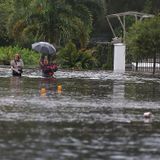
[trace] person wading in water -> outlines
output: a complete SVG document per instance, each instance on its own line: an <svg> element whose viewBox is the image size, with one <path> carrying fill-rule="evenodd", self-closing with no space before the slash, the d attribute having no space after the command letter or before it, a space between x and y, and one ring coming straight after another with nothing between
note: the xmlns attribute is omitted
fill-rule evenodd
<svg viewBox="0 0 160 160"><path fill-rule="evenodd" d="M40 66L42 70L42 76L45 77L52 77L54 74L55 71L56 73L57 69L58 69L56 64L49 63L48 57L46 56L45 55L44 60L43 58L40 62Z"/></svg>
<svg viewBox="0 0 160 160"><path fill-rule="evenodd" d="M10 65L11 65L12 75L15 76L21 76L21 75L23 71L24 64L23 61L18 53L14 55L16 56L15 57L14 60L11 60Z"/></svg>

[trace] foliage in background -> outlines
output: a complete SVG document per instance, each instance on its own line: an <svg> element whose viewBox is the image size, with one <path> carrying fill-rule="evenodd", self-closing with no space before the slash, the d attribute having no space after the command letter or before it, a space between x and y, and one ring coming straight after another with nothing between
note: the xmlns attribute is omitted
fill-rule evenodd
<svg viewBox="0 0 160 160"><path fill-rule="evenodd" d="M37 65L39 64L39 60L40 56L39 53L37 53L28 49L18 47L18 46L13 47L9 46L11 47L1 47L0 50L0 64L8 65L10 64L10 60L14 59L14 55L17 53L19 53L21 56L23 60L25 65Z"/></svg>
<svg viewBox="0 0 160 160"><path fill-rule="evenodd" d="M113 46L111 44L103 45L105 44L100 44L95 48L94 55L94 56L97 60L98 64L97 65L98 68L105 69L114 69L112 68L113 64Z"/></svg>
<svg viewBox="0 0 160 160"><path fill-rule="evenodd" d="M21 1L17 0L13 0L12 6L13 10L9 16L8 27L10 35L15 41L18 45L28 47L32 43L36 41L47 41L56 45L57 46L64 46L69 40L73 40L79 44L80 48L84 48L89 41L91 33L93 29L92 21L98 18L93 16L102 12L101 16L105 12L103 4L105 0L95 1L97 0L88 0L84 1L78 0L79 1L69 0L65 0L61 1L57 0L46 0L48 1L40 0L27 0Z"/></svg>
<svg viewBox="0 0 160 160"><path fill-rule="evenodd" d="M151 13L157 15L160 13L160 0L147 0L145 1L144 10L143 8L144 12Z"/></svg>
<svg viewBox="0 0 160 160"><path fill-rule="evenodd" d="M4 1L0 1L0 45L4 45L9 44L11 40L10 39L8 33L8 27L7 29L8 25L8 18L10 15L12 11L12 0L8 1L9 0L2 0Z"/></svg>
<svg viewBox="0 0 160 160"><path fill-rule="evenodd" d="M127 40L129 56L130 58L132 55L133 60L138 64L138 61L140 61L148 58L153 60L153 74L155 73L156 65L156 57L159 57L160 53L160 16L158 16L153 18L144 20L145 21L138 22L132 26L128 34Z"/></svg>
<svg viewBox="0 0 160 160"><path fill-rule="evenodd" d="M107 29L108 25L105 18L106 14L118 13L128 11L136 11L154 13L158 14L160 10L160 0L133 0L135 1L127 0L88 0L65 0L61 1L57 0L22 0L4 0L0 2L0 14L1 18L0 22L0 45L4 44L13 43L17 45L28 47L32 42L43 40L48 41L56 45L56 46L65 45L69 40L73 40L81 45L82 47L85 46L91 35L101 34L111 32L109 28ZM116 24L116 28L120 26L120 24Z"/></svg>
<svg viewBox="0 0 160 160"><path fill-rule="evenodd" d="M92 51L90 50L81 51L83 50L77 50L76 45L74 43L70 42L67 44L66 44L65 48L64 48L59 51L57 59L58 59L58 63L60 64L62 68L66 68L79 69L90 69L95 68L97 64L97 61L94 56L93 58Z"/></svg>
<svg viewBox="0 0 160 160"><path fill-rule="evenodd" d="M130 29L127 36L127 43L130 54L132 54L135 59L138 59L142 57L153 57L154 55L159 53L160 49L160 16L157 16L157 17L149 19L143 20L145 21L135 23Z"/></svg>

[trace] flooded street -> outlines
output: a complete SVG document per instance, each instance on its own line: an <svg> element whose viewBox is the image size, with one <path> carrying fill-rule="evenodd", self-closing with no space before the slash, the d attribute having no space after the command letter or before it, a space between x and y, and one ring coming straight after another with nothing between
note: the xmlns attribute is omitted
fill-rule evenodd
<svg viewBox="0 0 160 160"><path fill-rule="evenodd" d="M42 78L40 71L25 70L21 78L12 77L10 69L1 69L0 72L0 159L3 160L76 160L105 160L109 159L114 160L158 160L160 156L160 79L142 75L137 75L129 72L124 74L120 74L106 71L57 71L54 78ZM144 119L143 112L152 112L153 115L148 119Z"/></svg>

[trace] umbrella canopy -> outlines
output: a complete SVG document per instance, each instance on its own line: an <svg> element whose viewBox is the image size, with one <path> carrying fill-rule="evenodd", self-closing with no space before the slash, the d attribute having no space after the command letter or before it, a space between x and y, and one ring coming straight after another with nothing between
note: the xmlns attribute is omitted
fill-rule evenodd
<svg viewBox="0 0 160 160"><path fill-rule="evenodd" d="M47 42L37 42L32 44L32 49L38 52L53 55L51 54L56 54L56 50L54 46L51 44Z"/></svg>

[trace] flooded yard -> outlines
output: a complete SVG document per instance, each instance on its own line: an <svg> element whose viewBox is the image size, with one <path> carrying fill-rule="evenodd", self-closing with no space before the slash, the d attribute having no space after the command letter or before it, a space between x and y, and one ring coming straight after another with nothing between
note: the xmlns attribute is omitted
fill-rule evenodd
<svg viewBox="0 0 160 160"><path fill-rule="evenodd" d="M40 71L25 70L21 78L12 77L9 69L1 69L0 72L0 160L55 160L104 160L108 159L117 160L152 160L158 160L160 156L160 79L151 76L137 75L129 72L124 74L102 71L67 71L61 70L56 72L55 78L42 78ZM144 112L152 112L153 115L146 120L143 116Z"/></svg>

